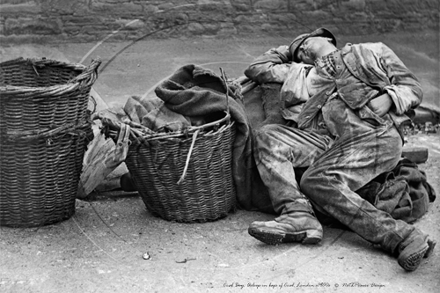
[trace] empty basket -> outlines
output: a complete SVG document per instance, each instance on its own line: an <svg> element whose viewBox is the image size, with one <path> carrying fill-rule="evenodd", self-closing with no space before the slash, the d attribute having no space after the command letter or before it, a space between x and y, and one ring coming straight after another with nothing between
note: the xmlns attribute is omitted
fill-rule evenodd
<svg viewBox="0 0 440 293"><path fill-rule="evenodd" d="M75 201L84 153L87 145L93 134L91 129L90 114L87 109L91 87L97 78L97 71L100 61L95 59L89 67L79 64L73 64L45 59L28 59L20 58L0 63L0 136L0 225L15 227L31 227L52 224L69 218L75 213Z"/></svg>

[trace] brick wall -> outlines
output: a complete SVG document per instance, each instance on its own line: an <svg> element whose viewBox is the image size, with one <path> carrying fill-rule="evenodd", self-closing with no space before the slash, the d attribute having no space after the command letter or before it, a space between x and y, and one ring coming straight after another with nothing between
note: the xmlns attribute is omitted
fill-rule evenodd
<svg viewBox="0 0 440 293"><path fill-rule="evenodd" d="M268 34L292 35L319 26L326 26L336 33L353 34L371 34L403 30L414 31L425 29L439 29L439 0L433 0L0 0L0 41L8 43L25 42L56 42L69 41L84 42L101 40L106 37L110 40L132 40L147 36L157 38L199 35L225 37L233 35Z"/></svg>

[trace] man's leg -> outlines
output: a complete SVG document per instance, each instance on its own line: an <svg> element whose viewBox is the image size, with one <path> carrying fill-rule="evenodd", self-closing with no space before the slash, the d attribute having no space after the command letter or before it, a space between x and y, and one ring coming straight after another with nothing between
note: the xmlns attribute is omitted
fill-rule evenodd
<svg viewBox="0 0 440 293"><path fill-rule="evenodd" d="M322 227L315 217L309 201L300 191L295 178L294 167L306 167L316 160L328 147L330 143L330 138L281 125L270 124L263 127L255 133L255 145L254 150L256 163L262 180L268 189L270 198L275 212L281 215L273 221L267 222L253 222L249 228L249 233L256 238L268 244L276 244L282 242L318 243L322 237Z"/></svg>
<svg viewBox="0 0 440 293"><path fill-rule="evenodd" d="M354 192L380 174L394 168L400 158L401 150L401 139L396 129L392 127L387 129L381 128L376 129L372 128L366 132L353 135L336 141L332 148L323 153L321 157L310 166L303 176L300 185L303 192L317 208L333 217L365 239L373 243L378 244L385 250L399 255L399 264L407 270L415 270L420 263L421 259L428 251L433 249L433 242L428 243L428 237L412 226L400 220L395 220L387 213L379 210Z"/></svg>

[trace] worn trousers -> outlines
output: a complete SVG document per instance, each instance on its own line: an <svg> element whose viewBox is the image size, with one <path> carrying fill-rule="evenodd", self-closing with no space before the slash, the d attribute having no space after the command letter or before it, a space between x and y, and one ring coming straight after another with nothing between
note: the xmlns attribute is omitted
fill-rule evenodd
<svg viewBox="0 0 440 293"><path fill-rule="evenodd" d="M381 173L389 171L394 168L400 159L402 148L401 138L396 128L390 123L373 126L358 119L349 132L335 140L323 135L282 125L266 125L256 132L254 153L257 166L262 179L269 191L269 195L274 209L276 213L283 214L300 211L311 212L313 208L337 220L368 241L379 245L385 250L391 253L395 251L399 243L413 231L414 227L400 220L396 220L389 214L380 210L359 196L355 191L362 187ZM300 183L296 182L294 168L308 167L302 178Z"/></svg>

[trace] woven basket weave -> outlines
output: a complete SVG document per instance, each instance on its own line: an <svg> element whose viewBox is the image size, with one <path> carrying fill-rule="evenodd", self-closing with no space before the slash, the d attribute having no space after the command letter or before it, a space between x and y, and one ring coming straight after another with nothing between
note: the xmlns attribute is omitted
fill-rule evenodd
<svg viewBox="0 0 440 293"><path fill-rule="evenodd" d="M135 138L131 137L131 142L125 162L133 179L134 183L148 210L154 215L169 221L184 222L202 222L213 221L224 217L236 208L236 193L232 175L232 148L235 136L235 124L229 120L229 113L223 119L201 127L193 127L185 132L173 133L157 133ZM110 135L116 142L116 135ZM214 129L207 129L214 124Z"/></svg>
<svg viewBox="0 0 440 293"><path fill-rule="evenodd" d="M87 110L90 90L97 77L97 71L100 61L95 59L89 67L79 64L72 64L45 59L28 59L20 58L0 63L0 136L0 225L14 227L32 227L52 224L69 218L75 213L75 201L84 153L92 133L89 114Z"/></svg>

